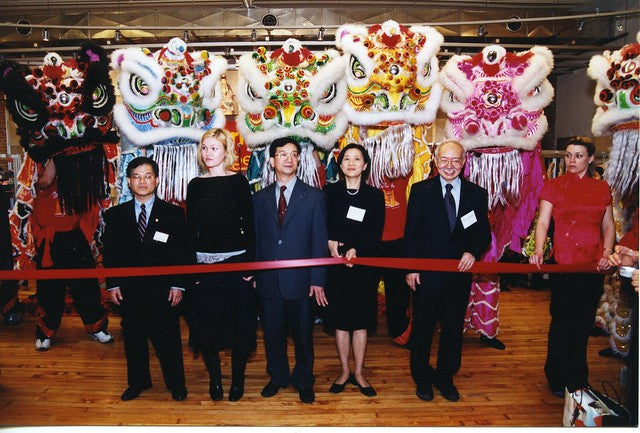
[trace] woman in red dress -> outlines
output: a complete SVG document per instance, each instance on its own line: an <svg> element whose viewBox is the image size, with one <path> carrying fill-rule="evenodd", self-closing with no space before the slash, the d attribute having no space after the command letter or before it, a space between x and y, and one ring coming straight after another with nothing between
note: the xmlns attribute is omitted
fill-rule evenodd
<svg viewBox="0 0 640 433"><path fill-rule="evenodd" d="M587 174L594 159L595 147L588 137L576 137L569 140L565 154L566 175L547 181L540 194L539 217L535 232L535 252L529 259L530 263L540 265L543 261L543 249L552 216L554 221L554 259L559 264L588 264L593 267L593 273L556 274L551 290L551 301L550 305L551 321L548 338L548 349L545 372L551 392L558 397L564 396L564 387L572 391L588 385L587 346L589 331L592 326L599 299L603 290L603 275L595 273L609 268L608 257L612 252L615 236L611 193L606 182L592 178Z"/></svg>

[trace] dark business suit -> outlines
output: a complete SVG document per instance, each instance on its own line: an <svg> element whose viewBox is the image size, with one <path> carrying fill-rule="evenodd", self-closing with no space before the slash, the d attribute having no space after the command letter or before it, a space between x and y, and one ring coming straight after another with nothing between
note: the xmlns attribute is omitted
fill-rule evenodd
<svg viewBox="0 0 640 433"><path fill-rule="evenodd" d="M256 275L256 287L262 304L267 364L267 372L275 384L284 387L291 383L298 390L312 387L314 383L313 368L314 357L312 333L315 298L309 297L310 285L325 287L325 269L321 267L306 267L259 272ZM256 261L314 258L327 257L327 241L326 214L324 193L297 179L290 198L282 227L278 224L275 183L253 195L255 217ZM296 363L292 374L290 374L287 352L287 322L294 341Z"/></svg>
<svg viewBox="0 0 640 433"><path fill-rule="evenodd" d="M459 369L461 361L462 333L465 312L470 292L472 273L420 272L421 285L417 285L413 298L413 325L410 360L412 377L418 386L429 386L434 382L442 384L452 384L452 378ZM421 258L460 259L464 252L469 252L478 260L490 243L490 230L487 211L487 191L465 179L461 181L460 197L455 228L451 233L439 176L413 184L410 194L405 231L405 251L407 257ZM429 364L429 357L435 324L439 319L441 326L436 372ZM474 211L477 221L465 229L460 218Z"/></svg>
<svg viewBox="0 0 640 433"><path fill-rule="evenodd" d="M170 391L180 389L185 383L180 331L177 313L168 300L170 287L186 287L180 276L152 276L148 277L116 277L107 279L108 288L119 287L122 293L121 310L123 334L127 363L128 385L142 389L150 388L149 357L147 340L150 339L159 358L165 382ZM189 263L190 257L187 252L184 214L181 208L163 201L156 197L149 218L143 242L139 238L133 200L107 210L105 214L106 227L103 235L105 267L137 267L177 265ZM169 235L163 243L164 235Z"/></svg>

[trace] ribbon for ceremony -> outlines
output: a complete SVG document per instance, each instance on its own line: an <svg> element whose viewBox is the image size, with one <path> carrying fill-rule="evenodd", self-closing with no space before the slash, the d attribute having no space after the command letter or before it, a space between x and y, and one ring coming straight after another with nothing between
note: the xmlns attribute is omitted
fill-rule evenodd
<svg viewBox="0 0 640 433"><path fill-rule="evenodd" d="M426 271L457 272L459 260L447 259L390 258L356 258L349 260L342 258L322 258L215 264L205 264L149 267L102 268L80 269L53 269L0 271L0 280L55 279L84 278L129 277L186 274L197 274L240 271L249 271L249 272L290 268L339 265L349 263L366 266L387 268L404 269L408 271ZM526 264L491 262L475 262L469 272L478 274L527 273L596 273L594 264L559 265L555 264L551 265L543 264L539 269L536 265Z"/></svg>

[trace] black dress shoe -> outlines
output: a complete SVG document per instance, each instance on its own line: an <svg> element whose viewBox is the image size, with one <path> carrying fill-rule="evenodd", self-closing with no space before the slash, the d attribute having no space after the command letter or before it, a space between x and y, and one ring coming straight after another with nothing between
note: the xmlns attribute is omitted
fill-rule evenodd
<svg viewBox="0 0 640 433"><path fill-rule="evenodd" d="M485 346L493 348L499 350L504 350L506 346L503 342L502 342L497 338L489 338L484 335L480 335L480 343Z"/></svg>
<svg viewBox="0 0 640 433"><path fill-rule="evenodd" d="M299 395L300 401L304 403L309 404L313 403L315 400L315 396L314 392L312 388L302 388L300 389L299 390Z"/></svg>
<svg viewBox="0 0 640 433"><path fill-rule="evenodd" d="M460 397L459 393L456 387L452 384L442 384L434 383L434 386L439 389L442 396L447 400L453 402L457 402Z"/></svg>
<svg viewBox="0 0 640 433"><path fill-rule="evenodd" d="M234 402L240 400L244 394L244 384L240 385L236 384L232 384L231 389L230 387L229 393L228 400Z"/></svg>
<svg viewBox="0 0 640 433"><path fill-rule="evenodd" d="M434 397L433 389L431 385L427 385L429 386L418 386L416 390L416 394L419 399L426 401L432 401Z"/></svg>
<svg viewBox="0 0 640 433"><path fill-rule="evenodd" d="M121 396L121 400L124 401L128 401L132 400L136 398L140 395L143 390L147 390L151 388L151 386L146 387L130 386L123 392Z"/></svg>
<svg viewBox="0 0 640 433"><path fill-rule="evenodd" d="M345 388L346 384L351 381L351 374L344 383L340 384L336 382L333 383L329 389L329 392L335 394L341 393Z"/></svg>
<svg viewBox="0 0 640 433"><path fill-rule="evenodd" d="M355 377L356 376L352 374L349 379L349 380L353 385L357 386L362 394L368 397L373 397L377 395L377 393L373 387L371 386L364 387L360 385Z"/></svg>
<svg viewBox="0 0 640 433"><path fill-rule="evenodd" d="M272 381L268 381L270 382L263 388L261 392L261 396L267 398L274 396L278 393L279 389L284 388Z"/></svg>
<svg viewBox="0 0 640 433"><path fill-rule="evenodd" d="M219 377L218 376L218 380L210 380L210 383L209 392L211 400L216 401L221 401L223 398L223 390L221 382Z"/></svg>
<svg viewBox="0 0 640 433"><path fill-rule="evenodd" d="M188 393L186 387L182 386L184 387L178 388L180 389L172 390L171 393L172 399L176 401L182 401L186 399Z"/></svg>
<svg viewBox="0 0 640 433"><path fill-rule="evenodd" d="M549 385L549 389L552 394L553 395L559 398L564 398L565 396L565 387L561 386L555 386Z"/></svg>

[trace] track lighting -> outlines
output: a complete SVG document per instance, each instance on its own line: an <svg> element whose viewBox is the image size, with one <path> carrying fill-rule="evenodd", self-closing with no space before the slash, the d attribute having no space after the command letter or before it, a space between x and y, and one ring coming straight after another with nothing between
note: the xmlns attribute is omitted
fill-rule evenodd
<svg viewBox="0 0 640 433"><path fill-rule="evenodd" d="M251 41L254 42L257 40L257 33L256 29L252 29L251 34Z"/></svg>
<svg viewBox="0 0 640 433"><path fill-rule="evenodd" d="M318 32L317 39L318 41L322 41L324 37L324 31L325 31L324 27L320 27L319 31Z"/></svg>
<svg viewBox="0 0 640 433"><path fill-rule="evenodd" d="M42 30L42 40L46 42L48 42L50 39L50 33L49 29L46 28Z"/></svg>
<svg viewBox="0 0 640 433"><path fill-rule="evenodd" d="M582 32L584 28L585 23L584 20L580 20L577 25L577 30L578 32Z"/></svg>
<svg viewBox="0 0 640 433"><path fill-rule="evenodd" d="M484 37L488 33L485 28L483 24L479 24L477 28L477 35L480 37Z"/></svg>
<svg viewBox="0 0 640 433"><path fill-rule="evenodd" d="M116 29L114 38L117 43L120 42L120 41L122 37L121 31L118 29Z"/></svg>
<svg viewBox="0 0 640 433"><path fill-rule="evenodd" d="M183 38L182 38L184 42L189 42L189 34L188 30L184 30L183 33Z"/></svg>

